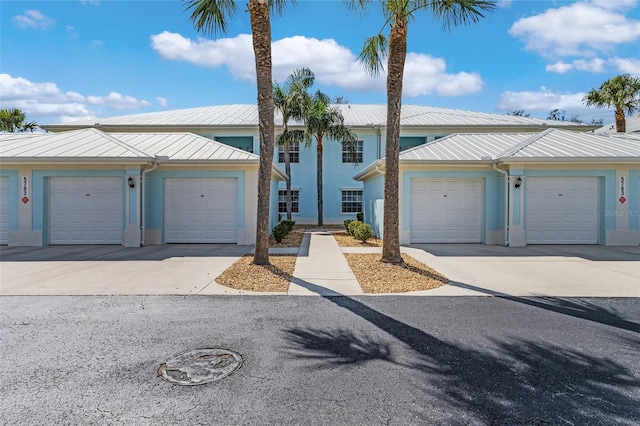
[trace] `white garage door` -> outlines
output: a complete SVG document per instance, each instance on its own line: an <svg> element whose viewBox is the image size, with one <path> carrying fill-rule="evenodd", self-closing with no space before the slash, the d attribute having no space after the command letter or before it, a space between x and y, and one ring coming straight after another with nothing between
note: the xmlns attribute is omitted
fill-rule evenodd
<svg viewBox="0 0 640 426"><path fill-rule="evenodd" d="M237 243L237 217L238 213L237 204L238 194L237 179L233 178L167 178L165 182L165 239L167 243Z"/></svg>
<svg viewBox="0 0 640 426"><path fill-rule="evenodd" d="M526 181L525 215L526 239L527 244L598 244L598 179L589 177L554 178L530 177Z"/></svg>
<svg viewBox="0 0 640 426"><path fill-rule="evenodd" d="M9 188L8 177L0 177L0 244L8 244L8 222L9 210L8 206L9 198Z"/></svg>
<svg viewBox="0 0 640 426"><path fill-rule="evenodd" d="M121 244L123 237L123 178L87 177L75 178L52 177L49 184L49 227L51 244Z"/></svg>
<svg viewBox="0 0 640 426"><path fill-rule="evenodd" d="M411 243L480 243L482 238L482 180L478 179L411 179Z"/></svg>

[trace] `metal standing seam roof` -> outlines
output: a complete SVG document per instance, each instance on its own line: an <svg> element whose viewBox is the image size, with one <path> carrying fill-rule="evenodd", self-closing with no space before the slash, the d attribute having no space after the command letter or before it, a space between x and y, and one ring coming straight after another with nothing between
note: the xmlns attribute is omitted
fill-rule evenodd
<svg viewBox="0 0 640 426"><path fill-rule="evenodd" d="M0 158L5 160L14 159L41 159L46 158L69 159L103 159L107 158L116 159L146 159L150 157L145 153L125 144L113 137L96 129L91 128L58 133L33 134L29 137L13 138L0 138Z"/></svg>
<svg viewBox="0 0 640 426"><path fill-rule="evenodd" d="M640 136L608 136L556 129L549 129L536 133L494 133L454 134L401 152L399 158L401 163L454 163L475 162L483 164L498 163L511 160L516 161L534 160L551 162L559 160L576 161L594 160L635 161L640 165ZM354 176L355 180L361 180L373 173L379 174L378 168L384 165L384 158L373 162Z"/></svg>
<svg viewBox="0 0 640 426"><path fill-rule="evenodd" d="M503 134L454 134L402 152L400 154L400 160L413 161L477 161L497 158L501 154L507 150L531 137L531 133Z"/></svg>
<svg viewBox="0 0 640 426"><path fill-rule="evenodd" d="M508 157L516 159L561 159L620 158L637 158L640 162L640 141L623 138L614 138L586 133L568 131L556 129L548 129L533 137L526 143L511 152L504 153L502 157Z"/></svg>
<svg viewBox="0 0 640 426"><path fill-rule="evenodd" d="M98 124L102 126L161 126L190 127L258 126L258 110L256 104L232 104L165 111L79 121L63 124L41 126L47 129L92 127ZM589 130L592 126L584 125L568 122L545 120L527 117L488 113L415 105L402 105L401 126L447 127L464 126L484 126L529 127L533 126L562 127L584 127ZM345 120L346 125L356 127L371 127L386 126L387 104L339 104ZM282 115L276 109L275 116L276 125L282 125Z"/></svg>
<svg viewBox="0 0 640 426"><path fill-rule="evenodd" d="M208 138L190 133L171 133L109 133L114 137L135 148L146 153L151 156L168 156L170 160L209 161L246 161L255 162L259 161L259 156L234 147L229 146Z"/></svg>

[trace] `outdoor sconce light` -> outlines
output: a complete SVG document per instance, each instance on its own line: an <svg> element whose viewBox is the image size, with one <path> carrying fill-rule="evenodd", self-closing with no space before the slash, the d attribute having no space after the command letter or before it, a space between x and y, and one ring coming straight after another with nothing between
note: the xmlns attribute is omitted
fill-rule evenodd
<svg viewBox="0 0 640 426"><path fill-rule="evenodd" d="M132 177L129 177L127 181L128 185L130 188L134 188L135 187L135 183Z"/></svg>
<svg viewBox="0 0 640 426"><path fill-rule="evenodd" d="M522 178L520 177L518 177L515 182L515 188L520 188L522 184Z"/></svg>

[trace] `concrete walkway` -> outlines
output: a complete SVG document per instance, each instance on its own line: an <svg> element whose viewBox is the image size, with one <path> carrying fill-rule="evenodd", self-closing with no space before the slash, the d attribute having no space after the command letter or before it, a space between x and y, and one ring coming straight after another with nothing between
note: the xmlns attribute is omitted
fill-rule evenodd
<svg viewBox="0 0 640 426"><path fill-rule="evenodd" d="M364 294L335 239L330 232L320 231L313 231L306 233L300 248L288 294L293 295L328 295L359 295Z"/></svg>

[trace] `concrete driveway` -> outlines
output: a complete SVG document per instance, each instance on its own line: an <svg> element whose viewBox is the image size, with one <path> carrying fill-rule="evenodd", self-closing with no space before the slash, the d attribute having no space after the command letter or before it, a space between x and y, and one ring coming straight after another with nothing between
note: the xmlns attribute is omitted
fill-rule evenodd
<svg viewBox="0 0 640 426"><path fill-rule="evenodd" d="M211 245L193 245L183 244L126 248L115 246L0 247L0 295L7 295L148 295L177 294L181 295L250 294L218 285L213 280L240 257L250 251L252 247L229 244ZM572 297L640 297L640 247L564 246L534 246L519 248L470 244L450 244L446 245L413 245L401 249L447 276L453 282L437 289L409 294L426 296L489 295Z"/></svg>
<svg viewBox="0 0 640 426"><path fill-rule="evenodd" d="M242 292L217 285L213 280L253 247L231 244L201 245L181 244L177 245L161 245L132 248L109 245L86 246L0 247L0 295L50 295L175 294L185 295L202 294L242 294Z"/></svg>
<svg viewBox="0 0 640 426"><path fill-rule="evenodd" d="M431 295L496 295L574 297L640 297L640 247L568 246L530 246L521 248L472 244L427 244L402 247L404 251L447 276L453 282L440 288L427 291ZM411 294L421 294L427 292L417 292Z"/></svg>

